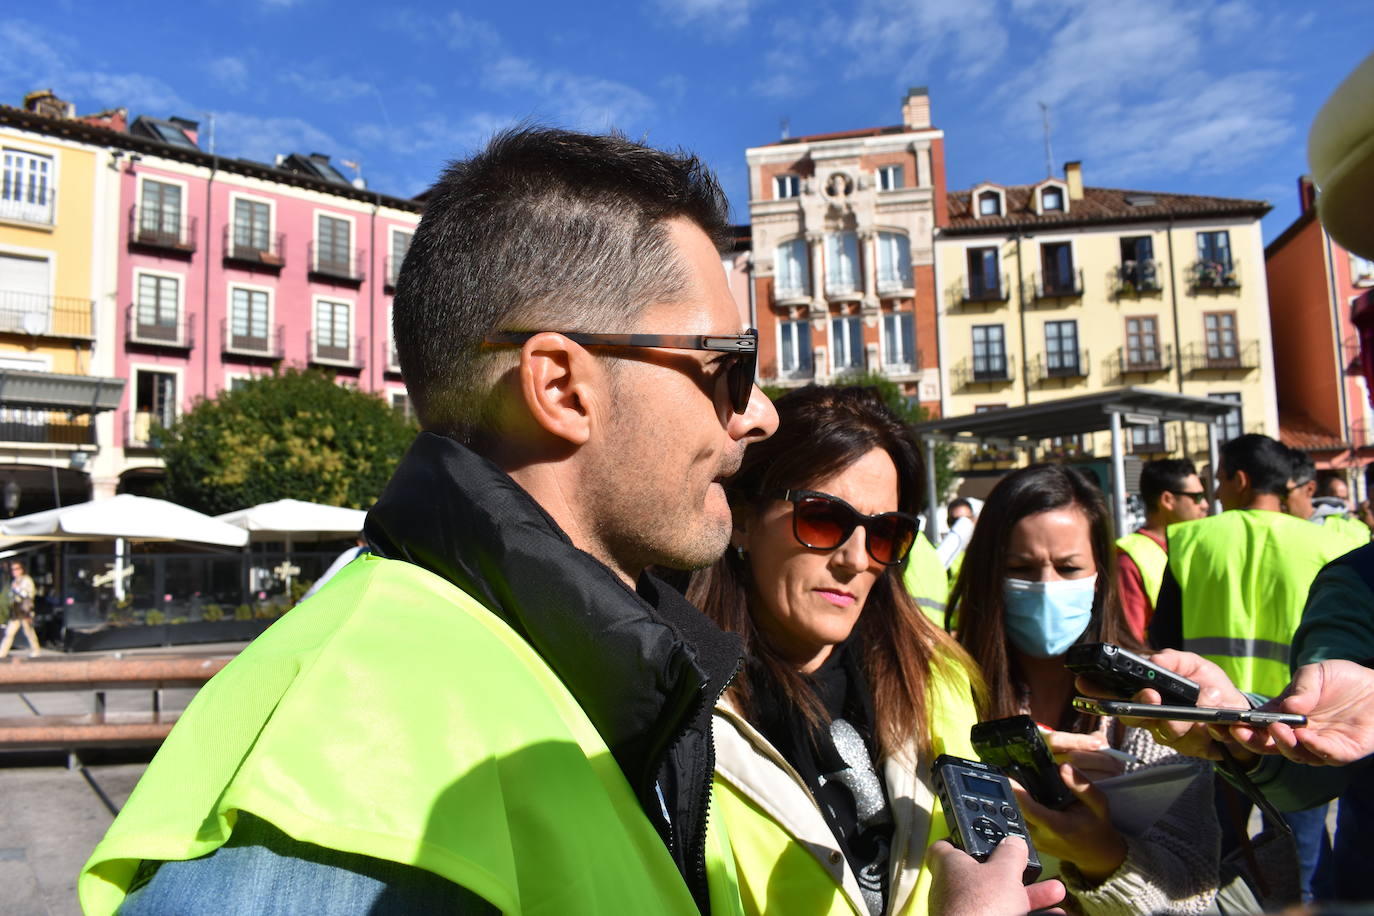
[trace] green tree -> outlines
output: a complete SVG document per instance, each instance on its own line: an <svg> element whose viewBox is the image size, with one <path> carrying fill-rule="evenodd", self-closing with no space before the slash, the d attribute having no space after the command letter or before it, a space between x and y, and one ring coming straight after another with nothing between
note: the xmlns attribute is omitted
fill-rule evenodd
<svg viewBox="0 0 1374 916"><path fill-rule="evenodd" d="M169 428L158 432L167 475L162 489L169 499L200 511L217 514L283 498L293 498L353 508L365 508L375 501L418 429L377 396L340 385L323 371L286 369L200 401Z"/></svg>
<svg viewBox="0 0 1374 916"><path fill-rule="evenodd" d="M896 414L909 424L921 423L930 418L928 411L913 400L907 398L896 383L878 373L872 372L848 372L836 377L830 384L837 386L864 386L877 388L883 399ZM956 451L954 446L948 443L937 443L934 452L937 496L941 502L947 500L952 490L955 476L954 463ZM791 389L775 386L763 386L763 390L772 400L781 397Z"/></svg>

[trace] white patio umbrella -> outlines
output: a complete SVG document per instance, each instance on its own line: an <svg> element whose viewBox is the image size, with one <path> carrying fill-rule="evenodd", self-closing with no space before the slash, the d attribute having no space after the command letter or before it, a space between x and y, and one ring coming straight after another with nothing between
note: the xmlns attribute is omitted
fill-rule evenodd
<svg viewBox="0 0 1374 916"><path fill-rule="evenodd" d="M365 511L291 499L282 499L216 516L217 520L244 529L253 536L253 540L276 540L279 536L285 543L286 561L277 573L284 580L289 594L293 573L300 571L291 566L290 559L294 537L300 535L356 536L361 532L366 516Z"/></svg>

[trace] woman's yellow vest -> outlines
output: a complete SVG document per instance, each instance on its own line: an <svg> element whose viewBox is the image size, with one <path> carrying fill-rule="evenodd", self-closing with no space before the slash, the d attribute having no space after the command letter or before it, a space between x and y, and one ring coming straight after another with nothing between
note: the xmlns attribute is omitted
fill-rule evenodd
<svg viewBox="0 0 1374 916"><path fill-rule="evenodd" d="M199 692L83 870L77 890L86 913L111 913L119 906L141 860L182 860L206 855L227 842L239 811L249 811L303 842L424 868L469 889L508 914L698 913L687 887L604 742L558 678L517 634L460 589L415 565L368 555L348 565L319 593L276 623ZM707 854L713 914L739 912L727 840L717 828L708 835Z"/></svg>
<svg viewBox="0 0 1374 916"><path fill-rule="evenodd" d="M1159 593L1168 564L1168 555L1162 547L1149 536L1135 532L1118 539L1115 545L1130 557L1140 572L1145 590L1152 607L1157 603Z"/></svg>
<svg viewBox="0 0 1374 916"><path fill-rule="evenodd" d="M946 608L951 584L948 575L936 549L924 535L918 534L908 555L903 577L905 587L922 611L941 629L945 629Z"/></svg>
<svg viewBox="0 0 1374 916"><path fill-rule="evenodd" d="M718 771L716 779L716 806L728 832L745 913L817 916L870 916L842 887L843 862L837 847L803 842L768 813L755 790L733 784ZM940 803L929 789L929 760L902 765L908 791L896 791L892 760L885 763L890 804L897 825L914 822L924 828L919 836L894 837L892 862L898 873L889 886L889 908L898 902L898 895L905 896L899 916L928 916L932 874L922 863L926 847L950 834ZM944 669L931 683L927 701L934 753L977 759L968 735L978 719L967 679ZM778 779L795 779L779 769ZM722 726L717 724L718 746Z"/></svg>

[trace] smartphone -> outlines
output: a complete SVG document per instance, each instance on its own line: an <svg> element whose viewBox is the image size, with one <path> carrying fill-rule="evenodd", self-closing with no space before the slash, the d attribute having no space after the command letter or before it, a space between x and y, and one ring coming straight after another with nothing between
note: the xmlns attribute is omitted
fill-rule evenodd
<svg viewBox="0 0 1374 916"><path fill-rule="evenodd" d="M1307 717L1299 714L1282 713L1266 711L1208 707L1157 705L1091 698L1079 696L1073 699L1074 707L1089 714L1123 717L1224 723L1243 723L1261 726L1280 723L1298 727L1307 725Z"/></svg>
<svg viewBox="0 0 1374 916"><path fill-rule="evenodd" d="M1040 875L1042 867L1007 777L996 766L943 754L932 763L932 778L936 792L942 803L953 843L980 862L986 861L1000 841L1008 835L1019 836L1027 843L1028 861L1023 874L1023 884L1033 883Z"/></svg>
<svg viewBox="0 0 1374 916"><path fill-rule="evenodd" d="M977 723L971 728L970 737L975 750L982 761L999 767L1022 785L1037 802L1055 809L1067 808L1076 798L1060 777L1058 767L1038 727L1030 716L1020 715Z"/></svg>
<svg viewBox="0 0 1374 916"><path fill-rule="evenodd" d="M1196 682L1155 664L1145 657L1109 643L1089 643L1070 647L1065 658L1065 666L1079 676L1083 676L1127 700L1146 687L1156 689L1166 705L1195 706L1201 689Z"/></svg>

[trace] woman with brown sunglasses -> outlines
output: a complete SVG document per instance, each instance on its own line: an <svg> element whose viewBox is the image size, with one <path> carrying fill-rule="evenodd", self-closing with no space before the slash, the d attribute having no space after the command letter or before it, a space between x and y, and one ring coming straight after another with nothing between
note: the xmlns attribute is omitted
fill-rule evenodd
<svg viewBox="0 0 1374 916"><path fill-rule="evenodd" d="M939 752L972 757L968 731L975 720L972 686L980 681L966 653L919 610L902 585L902 562L921 529L916 515L922 495L923 468L915 439L873 389L806 387L775 401L781 423L773 437L750 446L729 488L735 526L731 552L693 578L688 597L721 627L743 636L747 661L718 706L715 726L717 811L730 837L746 912L795 913L927 913L933 883L926 848L949 833L929 781L929 764ZM1017 911L1049 904L1057 886L1036 886Z"/></svg>

